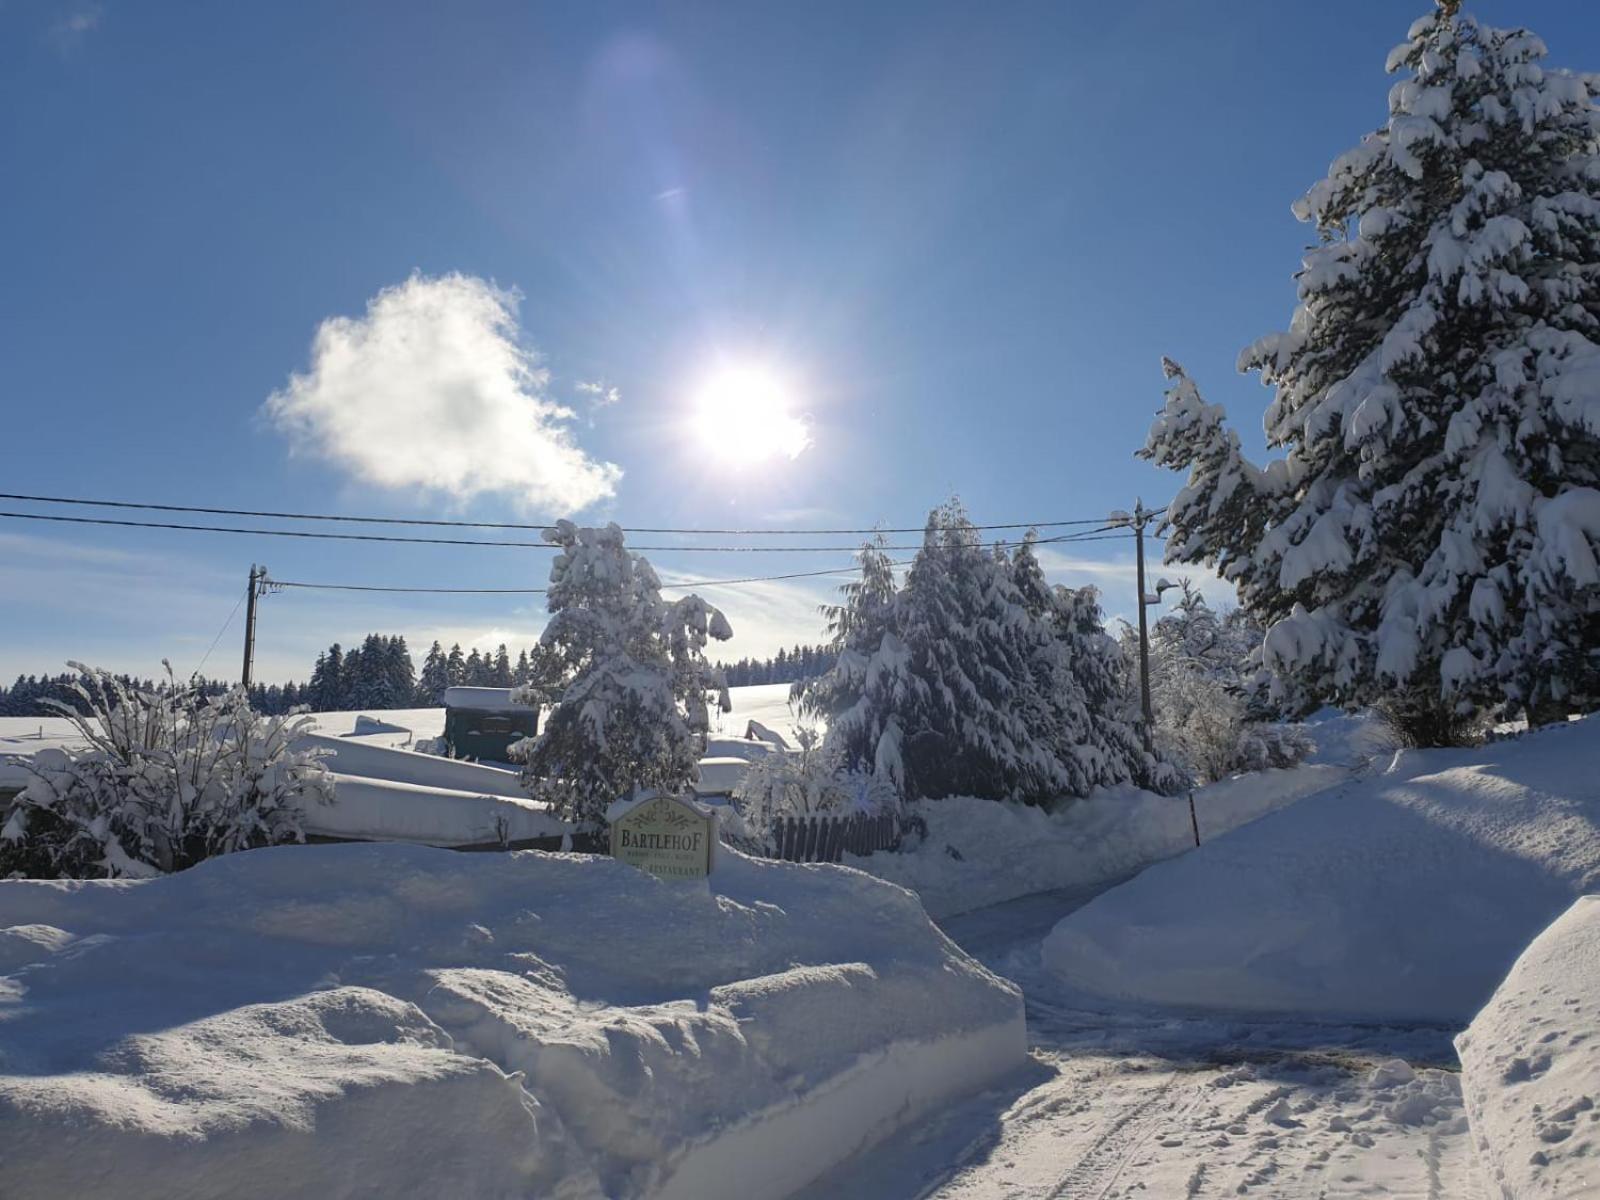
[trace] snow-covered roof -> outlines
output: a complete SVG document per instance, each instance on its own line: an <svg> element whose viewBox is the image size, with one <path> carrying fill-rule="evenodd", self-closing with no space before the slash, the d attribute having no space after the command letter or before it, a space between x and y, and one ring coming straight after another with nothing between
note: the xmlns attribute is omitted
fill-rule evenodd
<svg viewBox="0 0 1600 1200"><path fill-rule="evenodd" d="M469 686L455 686L445 689L444 702L446 709L460 708L487 711L526 713L532 711L532 706L512 700L515 689Z"/></svg>

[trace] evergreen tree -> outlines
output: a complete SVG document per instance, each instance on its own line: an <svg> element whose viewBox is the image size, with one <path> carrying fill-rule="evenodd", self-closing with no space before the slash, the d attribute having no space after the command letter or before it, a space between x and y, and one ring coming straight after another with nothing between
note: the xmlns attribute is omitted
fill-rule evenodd
<svg viewBox="0 0 1600 1200"><path fill-rule="evenodd" d="M334 643L327 652L318 656L310 685L313 694L312 703L316 711L339 711L345 708L344 657L340 644Z"/></svg>
<svg viewBox="0 0 1600 1200"><path fill-rule="evenodd" d="M1408 75L1392 90L1389 120L1334 165L1294 210L1322 234L1298 278L1300 301L1290 331L1258 341L1240 360L1277 391L1266 417L1268 441L1285 455L1264 472L1245 463L1216 406L1205 405L1181 369L1142 454L1191 475L1169 513L1169 561L1213 563L1239 587L1241 602L1269 628L1262 653L1279 697L1292 705L1361 704L1378 694L1413 741L1451 742L1470 715L1506 702L1548 718L1600 699L1600 423L1594 415L1600 341L1600 119L1591 78L1541 65L1547 49L1531 32L1483 28L1449 4L1417 22L1388 65Z"/></svg>
<svg viewBox="0 0 1600 1200"><path fill-rule="evenodd" d="M475 647L465 659L464 683L469 686L485 686L483 659Z"/></svg>
<svg viewBox="0 0 1600 1200"><path fill-rule="evenodd" d="M417 703L427 706L438 706L443 704L444 690L450 684L448 663L440 643L435 639L426 655L417 690Z"/></svg>
<svg viewBox="0 0 1600 1200"><path fill-rule="evenodd" d="M709 722L706 694L717 688L726 711L726 690L703 656L707 639L726 640L732 633L722 613L693 594L671 603L661 600L658 578L646 560L626 550L623 531L614 524L599 529L581 528L563 520L543 534L546 541L561 548L552 565L547 603L552 617L541 638L554 674L571 679L538 735L513 750L527 763L524 777L532 794L586 832L603 830L608 805L638 789L685 792L698 777L697 763Z"/></svg>
<svg viewBox="0 0 1600 1200"><path fill-rule="evenodd" d="M889 776L906 795L920 799L962 794L1037 802L1131 780L1147 786L1174 787L1177 777L1147 753L1130 714L1117 644L1104 634L1093 593L1048 587L1029 544L1013 555L985 549L958 502L936 509L903 587L897 588L881 541L862 549L862 578L846 586L844 603L826 611L836 660L824 674L793 689L803 714L828 718L827 747L848 768Z"/></svg>
<svg viewBox="0 0 1600 1200"><path fill-rule="evenodd" d="M525 647L519 653L512 675L512 685L517 686L524 686L531 682L532 674L528 652Z"/></svg>
<svg viewBox="0 0 1600 1200"><path fill-rule="evenodd" d="M498 646L494 656L493 669L493 686L505 688L511 687L514 681L511 662L506 645L503 643Z"/></svg>
<svg viewBox="0 0 1600 1200"><path fill-rule="evenodd" d="M459 643L453 645L447 658L447 686L459 686L467 683L467 664Z"/></svg>

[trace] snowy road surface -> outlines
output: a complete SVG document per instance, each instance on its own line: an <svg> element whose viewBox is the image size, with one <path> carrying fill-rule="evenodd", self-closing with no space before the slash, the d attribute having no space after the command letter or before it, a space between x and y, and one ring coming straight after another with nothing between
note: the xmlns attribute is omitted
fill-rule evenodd
<svg viewBox="0 0 1600 1200"><path fill-rule="evenodd" d="M1378 1196L1458 1200L1488 1200L1468 1134L1457 1073L1425 1064L1454 1064L1449 1029L1423 1027L1341 1026L1081 1007L1040 966L1039 943L1056 921L1094 897L1081 889L1030 896L945 920L944 929L956 942L1026 990L1033 1063L1017 1078L934 1116L802 1192L804 1200L1032 1200L1095 1200L1253 1195L1288 1200Z"/></svg>

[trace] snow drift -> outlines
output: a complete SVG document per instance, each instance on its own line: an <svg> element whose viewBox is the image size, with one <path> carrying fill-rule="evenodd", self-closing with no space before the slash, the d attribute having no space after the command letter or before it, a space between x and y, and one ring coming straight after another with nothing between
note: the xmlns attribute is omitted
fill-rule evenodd
<svg viewBox="0 0 1600 1200"><path fill-rule="evenodd" d="M1069 984L1088 993L1177 1006L1464 1023L1479 1008L1529 941L1580 894L1600 888L1600 719L1592 718L1475 750L1402 752L1385 771L1301 802L1113 889L1063 920L1044 943L1045 963Z"/></svg>
<svg viewBox="0 0 1600 1200"><path fill-rule="evenodd" d="M1193 848L1193 834L1187 796L1163 796L1125 786L1100 790L1085 799L1066 802L1056 810L968 797L953 797L911 805L912 812L926 823L927 835L901 853L847 858L850 864L917 891L929 913L940 918L1034 893L1070 887L1101 886ZM1195 791L1196 815L1202 838L1209 839L1346 778L1346 771L1330 765L1264 771L1218 782Z"/></svg>
<svg viewBox="0 0 1600 1200"><path fill-rule="evenodd" d="M1462 1088L1481 1162L1503 1195L1520 1198L1575 1198L1600 1194L1600 990L1600 895L1581 898L1526 949L1489 1003L1456 1042L1463 1065Z"/></svg>
<svg viewBox="0 0 1600 1200"><path fill-rule="evenodd" d="M664 883L609 859L547 854L466 855L408 845L282 847L227 856L151 881L0 881L0 1193L8 1197L343 1194L751 1197L783 1195L936 1104L1018 1067L1026 1055L1020 995L941 936L909 893L845 868L759 862L725 851L710 887Z"/></svg>

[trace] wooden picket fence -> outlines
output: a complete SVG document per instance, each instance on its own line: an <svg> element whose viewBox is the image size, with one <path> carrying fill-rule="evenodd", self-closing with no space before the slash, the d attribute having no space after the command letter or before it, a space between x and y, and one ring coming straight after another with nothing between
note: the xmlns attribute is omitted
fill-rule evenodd
<svg viewBox="0 0 1600 1200"><path fill-rule="evenodd" d="M790 862L840 862L845 853L864 857L878 851L890 851L899 849L902 833L898 817L893 812L879 815L851 814L847 815L825 814L785 818L774 827L767 857Z"/></svg>

